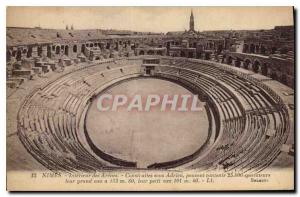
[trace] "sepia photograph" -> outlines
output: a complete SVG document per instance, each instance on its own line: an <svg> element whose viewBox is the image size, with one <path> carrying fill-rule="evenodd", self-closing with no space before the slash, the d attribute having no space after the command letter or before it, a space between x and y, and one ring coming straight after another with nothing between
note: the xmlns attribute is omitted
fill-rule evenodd
<svg viewBox="0 0 300 197"><path fill-rule="evenodd" d="M247 191L271 191L278 190L291 191L295 189L295 89L296 85L295 60L295 10L293 6L259 7L205 7L201 6L179 7L130 6L118 7L93 6L87 7L55 6L6 6L6 185L7 191Z"/></svg>

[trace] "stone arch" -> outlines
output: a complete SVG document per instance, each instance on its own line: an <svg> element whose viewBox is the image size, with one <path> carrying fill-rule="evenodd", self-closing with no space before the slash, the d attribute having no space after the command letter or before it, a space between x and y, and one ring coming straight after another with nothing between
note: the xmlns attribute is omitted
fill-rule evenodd
<svg viewBox="0 0 300 197"><path fill-rule="evenodd" d="M100 42L99 45L99 47L102 51L104 48L104 44Z"/></svg>
<svg viewBox="0 0 300 197"><path fill-rule="evenodd" d="M227 59L227 64L231 65L233 60L232 56L228 56Z"/></svg>
<svg viewBox="0 0 300 197"><path fill-rule="evenodd" d="M255 46L256 45L252 44L251 43L250 47L249 51L250 49L250 53L255 53Z"/></svg>
<svg viewBox="0 0 300 197"><path fill-rule="evenodd" d="M95 44L91 43L90 42L89 47L93 47L94 45Z"/></svg>
<svg viewBox="0 0 300 197"><path fill-rule="evenodd" d="M27 52L26 57L28 58L32 57L32 47L29 47Z"/></svg>
<svg viewBox="0 0 300 197"><path fill-rule="evenodd" d="M243 52L246 53L250 52L249 51L249 45L248 44L244 44Z"/></svg>
<svg viewBox="0 0 300 197"><path fill-rule="evenodd" d="M223 45L221 44L219 44L217 49L217 53L220 54L223 50Z"/></svg>
<svg viewBox="0 0 300 197"><path fill-rule="evenodd" d="M132 46L131 44L131 50L135 50L136 46L134 43Z"/></svg>
<svg viewBox="0 0 300 197"><path fill-rule="evenodd" d="M251 63L251 60L247 59L245 59L244 62L243 67L244 65L244 68L248 70Z"/></svg>
<svg viewBox="0 0 300 197"><path fill-rule="evenodd" d="M183 51L181 51L180 54L181 57L185 57L185 52Z"/></svg>
<svg viewBox="0 0 300 197"><path fill-rule="evenodd" d="M260 53L260 49L259 45L255 45L255 53Z"/></svg>
<svg viewBox="0 0 300 197"><path fill-rule="evenodd" d="M241 59L237 57L235 63L235 67L239 67L238 68L241 66L242 59Z"/></svg>
<svg viewBox="0 0 300 197"><path fill-rule="evenodd" d="M147 55L154 55L154 51L153 50L149 50L147 53Z"/></svg>
<svg viewBox="0 0 300 197"><path fill-rule="evenodd" d="M140 50L139 55L144 55L144 51L142 50Z"/></svg>
<svg viewBox="0 0 300 197"><path fill-rule="evenodd" d="M162 55L162 51L160 49L158 52L157 50L157 55L163 56Z"/></svg>
<svg viewBox="0 0 300 197"><path fill-rule="evenodd" d="M56 51L55 51L57 55L60 54L60 50L61 50L59 45L56 46Z"/></svg>
<svg viewBox="0 0 300 197"><path fill-rule="evenodd" d="M22 54L22 53L20 49L17 50L16 59L17 61L21 60Z"/></svg>
<svg viewBox="0 0 300 197"><path fill-rule="evenodd" d="M67 57L69 54L69 46L67 44L65 47L64 53Z"/></svg>
<svg viewBox="0 0 300 197"><path fill-rule="evenodd" d="M41 57L42 55L42 50L43 52L42 47L43 46L38 46L38 50L37 53L38 51L38 56Z"/></svg>
<svg viewBox="0 0 300 197"><path fill-rule="evenodd" d="M74 45L73 48L73 52L76 53L77 53L77 45Z"/></svg>
<svg viewBox="0 0 300 197"><path fill-rule="evenodd" d="M260 72L259 71L260 66L261 68L261 63L257 60L255 60L253 64L253 66L252 70L256 73Z"/></svg>
<svg viewBox="0 0 300 197"><path fill-rule="evenodd" d="M210 53L205 53L205 60L210 60L211 56L210 58Z"/></svg>

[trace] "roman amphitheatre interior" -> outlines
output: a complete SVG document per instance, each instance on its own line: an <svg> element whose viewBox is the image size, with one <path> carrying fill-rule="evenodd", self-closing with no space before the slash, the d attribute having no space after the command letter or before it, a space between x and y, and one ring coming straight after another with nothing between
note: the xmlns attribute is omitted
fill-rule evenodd
<svg viewBox="0 0 300 197"><path fill-rule="evenodd" d="M260 172L267 168L294 168L294 26L275 26L271 29L245 30L199 31L195 28L196 19L193 12L186 13L189 17L189 30L177 32L158 33L117 30L90 29L80 30L70 24L64 29L13 27L6 27L7 89L7 170L93 171L117 169L190 169L201 170L220 169L225 171L238 170L245 172ZM198 95L198 104L202 110L196 112L162 111L156 110L148 112L129 112L125 110L101 112L97 109L97 97L105 93L130 95L162 94L175 95L189 94Z"/></svg>

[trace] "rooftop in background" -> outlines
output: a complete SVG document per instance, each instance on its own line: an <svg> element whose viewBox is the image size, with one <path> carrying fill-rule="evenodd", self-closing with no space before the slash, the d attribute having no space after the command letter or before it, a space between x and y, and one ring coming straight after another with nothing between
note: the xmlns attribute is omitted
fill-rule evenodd
<svg viewBox="0 0 300 197"><path fill-rule="evenodd" d="M7 32L6 37L8 46L22 45L26 45L35 44L59 42L64 41L72 41L79 40L83 41L88 40L104 39L108 39L122 36L123 37L129 36L132 37L139 37L145 35L154 36L158 36L162 35L158 33L144 32L139 32L123 30L108 30L94 29L80 30L50 29L45 29L38 27L34 28L18 27L7 27Z"/></svg>

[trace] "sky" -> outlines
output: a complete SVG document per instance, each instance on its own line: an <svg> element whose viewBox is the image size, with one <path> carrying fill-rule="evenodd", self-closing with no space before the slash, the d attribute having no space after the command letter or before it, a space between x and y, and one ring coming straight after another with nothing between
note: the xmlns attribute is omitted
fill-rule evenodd
<svg viewBox="0 0 300 197"><path fill-rule="evenodd" d="M218 30L240 30L263 29L271 29L275 26L286 25L293 25L293 7L7 7L7 15L6 26L11 27L33 27L40 26L44 28L62 29L73 24L75 29L120 29L124 30L160 32L177 31L189 30L189 19L191 10L193 10L195 22L195 28L197 31Z"/></svg>

